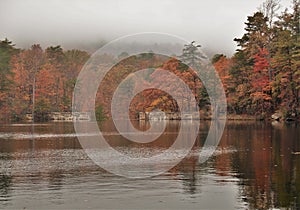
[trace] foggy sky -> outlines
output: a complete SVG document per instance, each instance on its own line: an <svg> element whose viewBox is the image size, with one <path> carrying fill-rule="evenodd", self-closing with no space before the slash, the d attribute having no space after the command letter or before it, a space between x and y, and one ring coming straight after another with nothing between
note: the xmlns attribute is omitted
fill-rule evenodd
<svg viewBox="0 0 300 210"><path fill-rule="evenodd" d="M263 2L262 0L97 0L0 0L0 39L7 38L15 43L19 47L27 47L35 43L40 43L44 47L51 45L61 45L64 47L75 47L86 46L92 43L97 45L104 41L110 41L121 36L134 33L147 32L160 32L173 34L184 38L191 41L195 40L202 45L205 49L209 49L217 53L224 53L230 55L235 52L236 44L232 41L236 37L241 37L244 32L243 29L247 16L252 15ZM291 6L291 0L281 0L282 8Z"/></svg>

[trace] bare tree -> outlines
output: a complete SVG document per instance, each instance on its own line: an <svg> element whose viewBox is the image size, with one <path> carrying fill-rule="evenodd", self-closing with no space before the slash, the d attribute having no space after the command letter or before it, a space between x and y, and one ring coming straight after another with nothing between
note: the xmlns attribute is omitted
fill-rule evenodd
<svg viewBox="0 0 300 210"><path fill-rule="evenodd" d="M268 18L269 27L271 28L272 26L277 13L281 6L280 4L280 0L267 0L260 6L259 10L264 14L264 16Z"/></svg>
<svg viewBox="0 0 300 210"><path fill-rule="evenodd" d="M40 70L43 64L44 59L43 58L43 51L39 44L34 44L27 52L26 50L26 55L25 62L26 68L29 72L29 75L32 80L31 82L32 84L32 120L34 124L35 116L35 104L36 84L36 76L37 74Z"/></svg>

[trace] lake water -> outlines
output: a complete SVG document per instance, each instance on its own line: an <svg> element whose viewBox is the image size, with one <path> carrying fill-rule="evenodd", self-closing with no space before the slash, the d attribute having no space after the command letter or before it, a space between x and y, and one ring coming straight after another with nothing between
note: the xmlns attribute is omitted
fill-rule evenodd
<svg viewBox="0 0 300 210"><path fill-rule="evenodd" d="M117 176L102 169L92 161L85 153L76 137L72 123L56 123L38 124L33 127L29 124L18 124L0 125L0 209L90 209L119 209L176 209L235 209L300 208L300 156L294 153L300 150L300 127L296 124L285 124L265 122L227 122L221 141L212 156L205 163L199 164L199 153L208 133L210 122L201 122L198 137L192 151L180 164L163 174L151 178L137 179L131 179ZM113 129L112 122L101 123L100 127L108 141L115 149L129 155L137 152L142 153L158 153L172 145L179 129L178 122L170 122L164 134L155 142L143 145L136 144L125 140ZM148 125L136 123L135 127L145 130Z"/></svg>

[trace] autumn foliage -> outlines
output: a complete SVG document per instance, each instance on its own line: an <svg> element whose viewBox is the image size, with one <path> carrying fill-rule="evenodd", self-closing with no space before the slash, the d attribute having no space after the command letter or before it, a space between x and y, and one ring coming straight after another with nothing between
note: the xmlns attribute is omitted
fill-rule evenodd
<svg viewBox="0 0 300 210"><path fill-rule="evenodd" d="M11 74L8 75L8 79L14 82L10 84L8 91L3 91L4 96L2 98L3 101L0 108L0 113L1 119L14 120L23 120L26 113L31 113L33 104L33 88L35 88L35 110L36 114L47 113L55 111L71 111L71 103L73 91L77 75L83 65L87 60L89 56L86 52L77 50L63 51L60 46L54 47L49 47L44 52L39 45L33 45L29 50L22 50L18 53L11 56L9 65Z"/></svg>
<svg viewBox="0 0 300 210"><path fill-rule="evenodd" d="M300 16L300 1L294 0L291 9L279 14L272 13L261 10L248 17L245 23L245 34L240 38L234 39L239 47L236 52L231 58L221 54L216 54L211 61L222 82L227 97L228 113L242 115L252 115L264 118L277 111L283 112L285 118L296 118L300 116L300 30L299 22ZM51 46L44 50L38 45L34 45L29 49L18 49L9 41L5 39L0 44L0 120L22 120L27 113L48 113L56 111L63 112L71 112L73 90L76 82L77 75L90 56L87 52L79 50L64 50L59 46ZM168 78L160 78L156 81L157 75L160 70L168 71L182 79L192 92L200 109L209 112L210 102L207 92L200 79L191 68L199 63L204 56L196 49L202 47L194 42L183 46L182 55L177 55L180 59L161 56L150 53L127 57L128 53L125 52L118 56L125 58L110 70L101 84L97 94L96 107L107 117L111 116L110 106L113 93L122 81L136 71L147 68L154 69L147 76L151 81L160 85L166 90L176 90L184 102L188 103L189 99L175 82ZM136 117L138 112L147 112L158 109L168 112L179 112L177 103L171 95L158 89L148 89L137 94L131 102L130 111L132 117ZM98 59L113 61L117 58L107 54ZM140 86L148 81L140 81L140 83L128 83L129 86ZM89 111L90 102L86 102L84 110ZM214 85L213 80L210 85Z"/></svg>

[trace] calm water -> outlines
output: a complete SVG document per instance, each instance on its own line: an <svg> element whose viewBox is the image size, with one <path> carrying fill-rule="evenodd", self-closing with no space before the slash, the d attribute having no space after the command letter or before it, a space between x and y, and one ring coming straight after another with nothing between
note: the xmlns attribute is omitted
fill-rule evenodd
<svg viewBox="0 0 300 210"><path fill-rule="evenodd" d="M0 209L16 208L21 209L70 209L106 208L139 209L148 208L157 209L161 208L196 209L233 209L300 208L300 155L292 154L300 150L300 126L295 124L276 124L257 122L228 122L221 140L217 149L209 160L203 164L199 164L199 152L208 132L210 122L202 122L198 138L193 150L188 157L175 167L163 175L145 179L131 179L119 177L105 171L91 161L83 151L75 135L72 123L55 123L34 125L34 128L27 124L0 125ZM159 153L172 144L179 128L178 123L174 122L168 124L166 131L158 140L150 144L140 145L131 143L122 138L114 130L111 122L106 122L100 126L104 132L108 142L116 149L127 154L138 152L148 152ZM147 125L137 125L141 129L146 129Z"/></svg>

